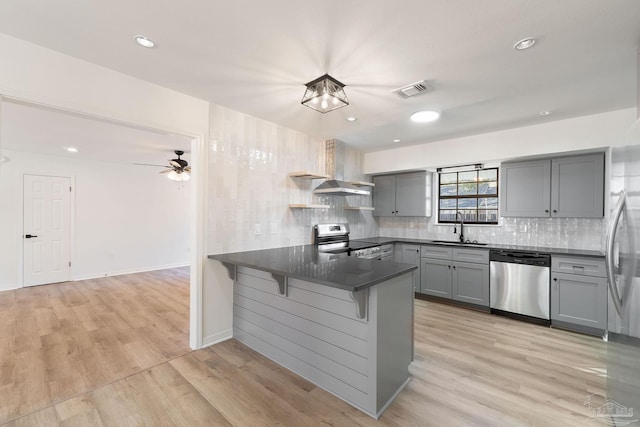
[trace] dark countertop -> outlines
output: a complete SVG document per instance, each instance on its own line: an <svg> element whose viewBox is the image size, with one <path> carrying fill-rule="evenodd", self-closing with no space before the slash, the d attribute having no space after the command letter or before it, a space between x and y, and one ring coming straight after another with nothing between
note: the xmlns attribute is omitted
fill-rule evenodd
<svg viewBox="0 0 640 427"><path fill-rule="evenodd" d="M336 255L319 252L314 244L294 246L214 255L209 255L208 258L231 264L253 268L288 277L295 278L327 286L353 291L358 291L385 281L416 269L418 266L393 262L382 262L378 260L372 260L360 259L344 255Z"/></svg>
<svg viewBox="0 0 640 427"><path fill-rule="evenodd" d="M432 240L424 239L399 238L395 237L369 237L371 238L353 239L353 241L381 244L398 243L427 244L452 246L453 247L462 246L468 248L491 249L498 249L513 250L543 253L553 255L578 256L595 257L604 258L604 252L593 250L569 249L546 247L540 247L517 245L512 245L488 243L487 245L478 245L470 244L466 245L456 244L437 243Z"/></svg>

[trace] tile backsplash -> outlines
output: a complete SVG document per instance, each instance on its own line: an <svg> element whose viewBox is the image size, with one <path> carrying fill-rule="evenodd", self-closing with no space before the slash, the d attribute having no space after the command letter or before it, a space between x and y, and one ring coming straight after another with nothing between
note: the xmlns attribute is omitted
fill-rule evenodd
<svg viewBox="0 0 640 427"><path fill-rule="evenodd" d="M316 196L312 192L322 181L288 177L290 172L304 170L327 173L326 142L321 140L233 110L211 104L208 156L209 167L208 184L207 252L211 254L312 243L311 227L316 223L331 222L345 222L349 224L352 238L379 236L431 239L455 239L452 225L437 225L434 218L373 218L371 211L345 210L345 206L371 206L371 196ZM549 218L501 218L501 226L470 226L465 228L466 237L480 242L595 250L604 250L606 223L604 219ZM344 180L368 180L363 173L364 154L346 147L344 154ZM327 204L329 209L289 209L291 203Z"/></svg>
<svg viewBox="0 0 640 427"><path fill-rule="evenodd" d="M602 219L564 218L502 218L499 226L465 226L465 238L482 242L515 245L538 246L592 250L603 250L605 245L606 231L606 221ZM457 239L453 232L453 225L441 225L435 224L435 218L385 218L378 218L378 231L380 236L446 240Z"/></svg>
<svg viewBox="0 0 640 427"><path fill-rule="evenodd" d="M344 209L344 205L371 206L371 196L316 196L312 192L322 181L288 177L290 172L306 170L325 174L326 166L325 141L277 125L227 108L211 104L210 127L210 139L208 149L209 174L208 179L208 220L207 253L213 254L311 243L311 228L315 223L330 222L347 222L350 226L352 239L377 235L377 225L370 211L353 211ZM345 178L351 180L365 180L362 173L363 153L346 148L344 166ZM330 209L289 209L291 203L309 203L330 205Z"/></svg>

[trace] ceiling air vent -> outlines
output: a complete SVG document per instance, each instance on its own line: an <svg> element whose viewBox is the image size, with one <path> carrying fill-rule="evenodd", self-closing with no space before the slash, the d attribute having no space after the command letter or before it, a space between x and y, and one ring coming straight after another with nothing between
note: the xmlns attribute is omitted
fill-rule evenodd
<svg viewBox="0 0 640 427"><path fill-rule="evenodd" d="M393 91L393 93L404 99L426 93L433 91L433 87L427 80L423 80L418 82L402 87Z"/></svg>

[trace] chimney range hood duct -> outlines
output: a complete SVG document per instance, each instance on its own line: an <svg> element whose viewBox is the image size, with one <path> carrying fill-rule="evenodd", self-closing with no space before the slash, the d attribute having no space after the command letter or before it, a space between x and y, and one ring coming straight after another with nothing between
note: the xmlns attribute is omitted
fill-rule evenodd
<svg viewBox="0 0 640 427"><path fill-rule="evenodd" d="M331 140L326 142L326 170L328 174L334 177L334 179L327 180L317 187L313 192L318 194L342 196L359 195L369 195L370 192L362 189L350 183L343 181L344 177L344 169L345 147L343 142L336 140Z"/></svg>

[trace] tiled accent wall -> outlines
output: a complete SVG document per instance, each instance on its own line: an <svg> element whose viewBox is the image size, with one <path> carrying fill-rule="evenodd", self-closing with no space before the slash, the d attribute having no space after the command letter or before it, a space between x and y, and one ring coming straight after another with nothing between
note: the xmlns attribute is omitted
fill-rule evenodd
<svg viewBox="0 0 640 427"><path fill-rule="evenodd" d="M501 218L501 226L465 226L465 238L481 242L514 245L539 246L592 250L603 250L605 245L606 223L605 219L560 218ZM453 225L435 225L435 218L385 218L378 218L380 236L446 240L457 239L453 232Z"/></svg>
<svg viewBox="0 0 640 427"><path fill-rule="evenodd" d="M452 225L435 225L435 218L373 218L371 212L344 210L345 206L371 206L371 196L316 196L311 192L321 181L288 177L289 172L304 170L323 173L327 172L325 141L219 106L211 104L210 123L208 197L208 225L207 252L211 254L312 243L311 228L315 223L332 222L345 222L350 225L352 238L379 236L431 239L455 239ZM604 250L606 226L605 219L576 219L502 218L500 226L470 226L465 229L468 239L490 243L598 250ZM364 156L358 151L346 148L344 154L344 180L367 180L362 172ZM290 203L330 204L330 209L289 209ZM260 228L260 236L255 233L257 223Z"/></svg>
<svg viewBox="0 0 640 427"><path fill-rule="evenodd" d="M208 194L208 222L207 253L212 254L311 243L311 226L317 223L328 222L346 222L350 224L352 238L374 236L378 234L377 225L369 211L354 211L344 210L345 204L371 206L371 196L314 196L312 191L321 181L288 177L289 172L304 170L325 173L326 159L324 141L233 110L211 104L210 123ZM362 172L363 154L354 150L347 149L345 153L345 179L364 180ZM330 209L291 209L287 206L292 203L329 204ZM256 235L256 224L260 226L260 235Z"/></svg>

